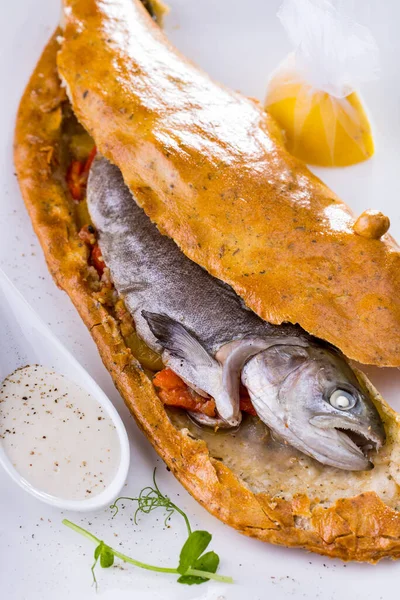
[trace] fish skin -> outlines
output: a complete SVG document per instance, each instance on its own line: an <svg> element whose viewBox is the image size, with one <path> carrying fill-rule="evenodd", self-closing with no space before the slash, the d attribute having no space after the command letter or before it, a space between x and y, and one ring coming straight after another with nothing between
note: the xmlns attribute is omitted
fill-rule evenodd
<svg viewBox="0 0 400 600"><path fill-rule="evenodd" d="M190 331L195 333L196 337L208 352L214 355L222 345L250 333L257 337L290 335L307 339L308 335L301 328L291 325L274 326L264 321L245 307L242 301L230 287L210 275L198 265L186 258L171 239L161 235L157 228L132 199L132 195L124 183L119 169L102 158L97 158L93 164L88 183L88 205L91 216L100 236L100 244L105 263L110 266L114 282L119 292L124 295L126 304L134 319L138 333L151 348L159 352L161 348L157 340L152 334L142 314L143 309L153 313L166 314L172 319L181 323ZM128 235L131 242L125 243Z"/></svg>
<svg viewBox="0 0 400 600"><path fill-rule="evenodd" d="M310 336L299 327L288 325L275 326L263 321L246 307L238 296L225 284L214 278L184 255L170 238L163 236L135 202L118 169L102 157L96 157L91 169L87 189L88 208L99 235L99 242L105 262L110 269L116 289L123 295L126 304L134 319L138 333L151 348L162 353L164 362L193 387L214 396L222 422L234 427L240 423L239 396L239 377L247 388L258 415L270 428L288 443L325 464L348 470L366 470L373 466L346 434L337 431L335 427L360 433L378 449L384 442L386 436L378 413L345 359L338 351ZM328 402L329 391L337 388L349 391L359 400L353 410L345 411L334 408ZM206 424L221 423L207 419ZM233 368L225 373L232 362Z"/></svg>
<svg viewBox="0 0 400 600"><path fill-rule="evenodd" d="M188 360L182 366L181 359L174 355L163 353L163 361L196 390L206 392L216 400L219 412L231 427L240 424L241 414L239 408L239 372L229 372L224 380L233 380L234 395L230 397L222 384L224 374L219 363L212 358L203 368L201 346L212 356L226 344L249 335L258 339L272 338L281 341L282 337L305 338L310 337L298 327L292 325L276 326L268 324L246 308L241 300L229 286L214 278L198 265L186 258L171 239L161 235L157 228L134 201L129 190L125 185L119 169L100 156L93 163L88 180L87 193L88 206L91 217L99 233L99 242L105 262L110 268L115 286L124 297L126 305L133 317L138 334L156 352L162 353L163 349L143 313L163 314L184 326L187 331L194 333L198 341L196 369L191 368L195 361ZM192 358L196 350L192 347Z"/></svg>

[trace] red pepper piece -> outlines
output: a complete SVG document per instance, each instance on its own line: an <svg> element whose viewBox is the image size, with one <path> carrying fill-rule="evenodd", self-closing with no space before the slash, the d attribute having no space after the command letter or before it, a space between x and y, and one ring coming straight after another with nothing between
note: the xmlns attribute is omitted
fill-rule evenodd
<svg viewBox="0 0 400 600"><path fill-rule="evenodd" d="M101 250L98 244L97 243L93 246L90 257L92 265L95 267L100 276L100 278L103 273L105 266L104 260L102 256Z"/></svg>

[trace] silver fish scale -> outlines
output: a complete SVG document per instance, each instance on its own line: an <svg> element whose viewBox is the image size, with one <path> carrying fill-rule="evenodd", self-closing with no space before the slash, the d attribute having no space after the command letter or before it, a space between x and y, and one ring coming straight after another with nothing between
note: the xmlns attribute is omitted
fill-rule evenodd
<svg viewBox="0 0 400 600"><path fill-rule="evenodd" d="M182 324L191 331L209 352L215 353L223 344L247 335L262 336L306 336L305 332L298 327L290 325L275 326L267 323L247 308L231 288L211 275L184 255L173 240L161 234L137 204L124 182L119 169L100 156L92 165L87 188L88 207L94 225L99 233L99 244L106 264L110 269L116 289L124 296L126 304L134 319L138 333L150 347L159 351L160 347L141 314L142 310L166 315Z"/></svg>

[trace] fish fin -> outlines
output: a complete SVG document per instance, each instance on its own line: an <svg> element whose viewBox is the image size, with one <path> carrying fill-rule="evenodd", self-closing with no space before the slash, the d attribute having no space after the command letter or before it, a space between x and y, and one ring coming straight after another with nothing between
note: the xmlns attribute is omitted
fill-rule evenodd
<svg viewBox="0 0 400 600"><path fill-rule="evenodd" d="M163 360L171 369L193 387L205 392L215 399L219 415L230 426L237 426L240 422L241 416L239 408L239 400L231 397L230 390L223 386L222 365L212 357L195 337L180 323L172 319L166 315L142 311L142 316L146 321L151 331L164 349Z"/></svg>
<svg viewBox="0 0 400 600"><path fill-rule="evenodd" d="M142 311L142 315L145 319L151 331L161 345L170 355L185 361L204 367L214 367L217 363L208 353L200 343L183 325L164 314L153 313L146 311Z"/></svg>

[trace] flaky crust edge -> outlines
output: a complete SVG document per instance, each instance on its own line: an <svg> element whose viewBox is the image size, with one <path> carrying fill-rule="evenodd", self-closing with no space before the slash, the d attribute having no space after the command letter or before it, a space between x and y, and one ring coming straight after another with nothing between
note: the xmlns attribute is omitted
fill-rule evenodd
<svg viewBox="0 0 400 600"><path fill-rule="evenodd" d="M351 498L340 499L327 508L304 495L295 494L290 502L264 493L255 495L223 463L210 457L205 442L191 438L172 425L150 381L124 342L117 323L94 297L86 280L87 266L87 250L78 236L64 185L51 166L52 153L56 154L61 141L61 105L67 99L58 77L56 65L57 38L62 32L57 29L46 47L22 97L16 122L14 157L17 175L24 200L44 252L49 270L58 286L68 294L92 335L105 365L134 418L155 449L184 487L213 515L242 533L275 544L302 548L328 556L349 560L376 562L383 557L400 557L400 514L385 504L375 492L367 492ZM400 445L400 419L373 390L387 433ZM370 385L361 374L366 385Z"/></svg>

